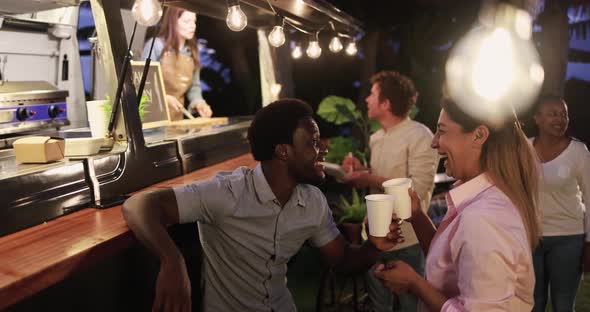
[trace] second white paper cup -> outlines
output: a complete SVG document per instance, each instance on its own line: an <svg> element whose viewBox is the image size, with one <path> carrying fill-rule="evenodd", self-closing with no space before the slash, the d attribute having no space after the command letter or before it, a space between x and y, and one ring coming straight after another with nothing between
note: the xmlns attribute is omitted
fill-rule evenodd
<svg viewBox="0 0 590 312"><path fill-rule="evenodd" d="M411 199L408 193L408 189L412 186L412 180L408 178L397 178L385 181L382 185L386 193L395 196L394 211L400 219L409 219L412 213L411 208Z"/></svg>
<svg viewBox="0 0 590 312"><path fill-rule="evenodd" d="M395 197L393 195L383 194L374 194L365 196L367 207L367 215L369 226L369 234L376 237L385 237L389 231L389 227L391 223L391 218L393 211L394 201Z"/></svg>
<svg viewBox="0 0 590 312"><path fill-rule="evenodd" d="M106 100L98 100L94 101L87 101L86 105L87 107L88 120L91 133L92 137L101 137L103 138L107 136L107 131L109 119L110 117L105 110L104 107Z"/></svg>

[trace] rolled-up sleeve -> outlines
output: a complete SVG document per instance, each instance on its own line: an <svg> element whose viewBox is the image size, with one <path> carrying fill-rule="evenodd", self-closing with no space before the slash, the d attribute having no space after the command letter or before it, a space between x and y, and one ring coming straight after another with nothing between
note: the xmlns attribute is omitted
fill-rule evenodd
<svg viewBox="0 0 590 312"><path fill-rule="evenodd" d="M320 221L318 228L312 236L310 240L311 244L315 247L321 247L335 239L340 233L333 219L332 213L325 199L322 199L321 209L323 213L321 214Z"/></svg>
<svg viewBox="0 0 590 312"><path fill-rule="evenodd" d="M446 301L441 311L511 311L511 302L516 293L518 270L523 268L518 265L523 249L522 243L505 227L499 227L492 216L469 214L465 212L453 238L450 242L451 254L456 265L459 295Z"/></svg>
<svg viewBox="0 0 590 312"><path fill-rule="evenodd" d="M243 187L243 183L240 183L239 179L232 179L232 177L218 177L213 179L177 187L173 188L177 202L180 223L188 223L197 221L207 223L215 223L216 219L232 209L236 205L238 195Z"/></svg>

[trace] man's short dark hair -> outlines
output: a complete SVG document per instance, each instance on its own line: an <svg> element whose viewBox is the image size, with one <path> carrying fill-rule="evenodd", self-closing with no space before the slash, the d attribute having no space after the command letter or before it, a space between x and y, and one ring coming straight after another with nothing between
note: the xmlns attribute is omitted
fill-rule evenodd
<svg viewBox="0 0 590 312"><path fill-rule="evenodd" d="M382 71L373 75L369 81L373 84L378 84L380 89L379 101L389 100L391 104L391 111L395 116L404 117L408 115L415 101L415 97L417 94L414 84L409 78L395 71Z"/></svg>
<svg viewBox="0 0 590 312"><path fill-rule="evenodd" d="M248 131L248 138L252 154L257 161L264 161L273 159L275 145L282 144L293 144L293 135L297 127L300 120L313 116L313 111L307 103L301 100L295 99L282 99L272 103L258 111Z"/></svg>

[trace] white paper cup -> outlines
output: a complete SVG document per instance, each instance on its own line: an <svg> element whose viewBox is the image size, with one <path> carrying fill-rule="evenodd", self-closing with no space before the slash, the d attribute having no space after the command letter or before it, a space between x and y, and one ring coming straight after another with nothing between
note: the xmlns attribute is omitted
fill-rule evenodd
<svg viewBox="0 0 590 312"><path fill-rule="evenodd" d="M408 178L397 178L395 179L391 179L384 182L382 184L386 194L393 195L395 198L394 211L400 219L409 219L412 213L411 208L411 199L408 193L408 189L412 186L412 180Z"/></svg>
<svg viewBox="0 0 590 312"><path fill-rule="evenodd" d="M110 117L105 110L104 107L106 100L98 100L94 101L86 101L87 108L88 120L91 133L93 137L101 137L103 138L107 136L108 121Z"/></svg>
<svg viewBox="0 0 590 312"><path fill-rule="evenodd" d="M376 237L385 237L389 232L389 227L391 223L391 218L393 211L394 199L395 199L393 195L383 194L374 194L365 196L367 208L367 215L369 226L369 234Z"/></svg>

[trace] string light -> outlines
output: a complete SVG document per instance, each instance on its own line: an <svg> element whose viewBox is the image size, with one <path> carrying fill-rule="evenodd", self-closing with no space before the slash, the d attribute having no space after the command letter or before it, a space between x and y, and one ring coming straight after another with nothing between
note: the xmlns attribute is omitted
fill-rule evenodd
<svg viewBox="0 0 590 312"><path fill-rule="evenodd" d="M307 56L313 59L316 59L320 57L322 50L320 46L319 47L319 42L318 37L319 31L312 36L310 40L307 48L306 51Z"/></svg>
<svg viewBox="0 0 590 312"><path fill-rule="evenodd" d="M307 56L313 59L318 59L321 55L322 49L319 44L319 32L329 25L327 25L313 32L303 29L283 18L279 15L269 0L266 1L268 5L277 18L277 20L268 36L269 43L275 47L279 47L283 45L285 41L284 25L287 24L296 30L311 35L306 51ZM333 22L328 21L334 35L330 42L328 47L331 52L336 53L340 52L344 48L340 37L345 37L351 39L346 46L345 52L352 57L357 54L358 50L354 38L347 34L338 32ZM291 52L292 57L295 59L301 58L302 54L302 47L296 43ZM236 5L238 0L236 0L228 0L228 5L233 1Z"/></svg>
<svg viewBox="0 0 590 312"><path fill-rule="evenodd" d="M163 12L162 7L158 0L136 0L132 8L132 14L137 23L143 26L152 26L156 24L160 19Z"/></svg>
<svg viewBox="0 0 590 312"><path fill-rule="evenodd" d="M357 54L358 50L356 46L356 42L353 40L351 40L347 45L345 51L347 55L353 56Z"/></svg>
<svg viewBox="0 0 590 312"><path fill-rule="evenodd" d="M291 54L294 59L300 59L303 54L301 46L298 44L297 43L293 49Z"/></svg>
<svg viewBox="0 0 590 312"><path fill-rule="evenodd" d="M447 85L449 94L465 112L481 120L485 120L493 125L502 125L505 121L512 120L514 115L528 110L533 104L543 83L544 72L535 46L531 39L532 18L527 12L507 4L496 4L483 7L479 15L479 24L471 30L457 42L451 51L446 66Z"/></svg>
<svg viewBox="0 0 590 312"><path fill-rule="evenodd" d="M279 47L283 45L285 43L284 24L283 19L277 15L277 19L280 20L273 28L271 32L269 33L268 38L270 44L275 47Z"/></svg>
<svg viewBox="0 0 590 312"><path fill-rule="evenodd" d="M243 30L247 25L247 17L241 9L239 4L239 0L227 0L228 8L228 13L226 19L226 23L229 28L233 31L237 32Z"/></svg>
<svg viewBox="0 0 590 312"><path fill-rule="evenodd" d="M343 48L343 46L340 39L338 35L335 35L331 40L329 44L329 50L334 53L336 53L340 52Z"/></svg>

